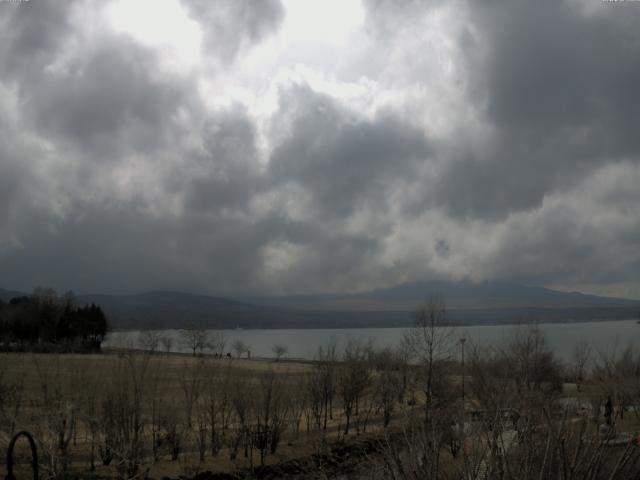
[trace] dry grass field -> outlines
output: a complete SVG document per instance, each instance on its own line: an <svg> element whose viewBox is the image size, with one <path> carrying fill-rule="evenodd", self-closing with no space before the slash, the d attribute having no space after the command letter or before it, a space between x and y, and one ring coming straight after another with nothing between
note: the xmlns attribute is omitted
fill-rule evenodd
<svg viewBox="0 0 640 480"><path fill-rule="evenodd" d="M213 356L154 353L128 350L91 354L0 353L0 449L4 450L15 431L28 430L37 438L43 478L191 478L203 471L232 472L299 459L320 458L334 446L352 447L355 442L383 439L377 460L367 456L369 466L377 465L395 479L405 470L421 472L419 478L444 479L475 478L479 468L500 473L508 464L514 480L526 466L530 478L548 478L545 472L556 472L572 463L589 478L589 458L600 462L604 478L622 478L640 462L640 451L630 443L640 429L638 393L640 357L632 352L602 360L588 372L557 362L535 328L500 350L472 350L464 366L452 359L433 360L431 336L422 335L426 349L414 361L400 349L378 351L360 342L351 342L339 356L330 347L319 351L315 362L262 359L217 358ZM602 432L607 422L615 423L615 436L626 444L612 449Z"/></svg>
<svg viewBox="0 0 640 480"><path fill-rule="evenodd" d="M37 437L42 467L53 477L67 471L79 476L94 475L117 478L125 468L137 469L142 475L156 478L195 474L200 471L234 471L263 463L267 464L317 453L322 446L345 438L345 412L339 397L339 373L333 366L324 378L319 378L317 366L310 363L268 360L226 359L185 355L148 354L116 351L102 354L0 354L1 416L0 450L5 451L12 432L28 430ZM363 436L381 430L381 413L374 403L375 388L371 376L360 394L357 410L352 412L349 437ZM322 393L312 385L322 380L332 382L325 393L332 398L321 398ZM111 462L105 462L111 449Z"/></svg>

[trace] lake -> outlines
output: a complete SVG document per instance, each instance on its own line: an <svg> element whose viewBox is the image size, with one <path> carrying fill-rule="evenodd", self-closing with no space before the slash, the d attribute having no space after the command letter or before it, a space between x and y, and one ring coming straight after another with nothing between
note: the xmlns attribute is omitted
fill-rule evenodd
<svg viewBox="0 0 640 480"><path fill-rule="evenodd" d="M283 345L289 348L286 357L292 358L313 359L319 346L324 346L334 339L338 345L338 350L345 345L349 337L367 341L371 339L376 347L394 347L398 345L407 329L403 328L361 328L359 329L271 329L249 330L214 330L224 333L226 340L226 351L231 351L231 344L238 339L250 347L251 357L273 357L272 346ZM547 343L562 360L570 362L576 342L585 341L597 352L611 352L615 348L619 352L629 345L637 345L640 340L640 325L634 320L573 323L540 324L540 328L545 332ZM521 327L505 325L455 327L455 337L468 339L467 345L473 344L498 347L506 342ZM139 331L120 331L110 333L104 343L104 347L138 347ZM189 349L181 345L180 330L163 330L158 333L173 338L172 352L188 352Z"/></svg>

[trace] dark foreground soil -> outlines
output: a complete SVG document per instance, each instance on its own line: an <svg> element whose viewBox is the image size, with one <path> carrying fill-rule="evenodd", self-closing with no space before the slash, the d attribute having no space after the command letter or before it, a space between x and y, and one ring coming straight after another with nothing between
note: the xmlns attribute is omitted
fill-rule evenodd
<svg viewBox="0 0 640 480"><path fill-rule="evenodd" d="M309 479L350 479L369 474L375 460L379 455L379 440L370 439L333 447L326 454L314 455L305 458L288 460L277 464L257 467L253 471L247 470L231 473L223 473L203 472L191 478L179 477L179 480L267 480L284 479L288 480ZM162 480L174 480L168 478Z"/></svg>

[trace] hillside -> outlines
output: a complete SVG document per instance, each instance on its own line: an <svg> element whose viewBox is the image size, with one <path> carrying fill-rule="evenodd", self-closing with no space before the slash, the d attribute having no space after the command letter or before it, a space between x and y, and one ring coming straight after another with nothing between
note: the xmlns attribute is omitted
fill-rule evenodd
<svg viewBox="0 0 640 480"><path fill-rule="evenodd" d="M227 298L170 291L155 291L132 295L83 294L78 296L79 304L96 303L103 308L112 326L117 329L180 328L190 324L208 328L343 328L409 326L412 322L414 309L428 296L436 294L445 297L450 319L458 324L505 324L526 321L558 322L637 318L640 313L640 301L602 297L577 293L560 292L544 288L497 282L481 284L470 283L416 282L356 294L259 297L244 298L240 301ZM0 298L7 300L22 293L0 289Z"/></svg>
<svg viewBox="0 0 640 480"><path fill-rule="evenodd" d="M7 302L12 298L14 298L20 296L26 295L25 293L17 291L11 290L0 289L0 300Z"/></svg>

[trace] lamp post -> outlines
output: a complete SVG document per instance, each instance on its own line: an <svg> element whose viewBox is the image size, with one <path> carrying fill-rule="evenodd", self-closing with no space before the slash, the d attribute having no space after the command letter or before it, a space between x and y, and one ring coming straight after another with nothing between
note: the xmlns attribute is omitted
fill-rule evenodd
<svg viewBox="0 0 640 480"><path fill-rule="evenodd" d="M464 359L464 346L466 339L463 337L459 339L461 347L462 380L461 384L462 388L462 403L460 423L458 432L458 436L457 443L459 441L458 448L462 448L463 454L464 456L466 451L465 446L465 382Z"/></svg>
<svg viewBox="0 0 640 480"><path fill-rule="evenodd" d="M462 337L461 339L460 337L461 351L462 377L462 383L461 387L462 393L462 414L463 428L464 430L465 407L465 366L464 349L466 338Z"/></svg>

